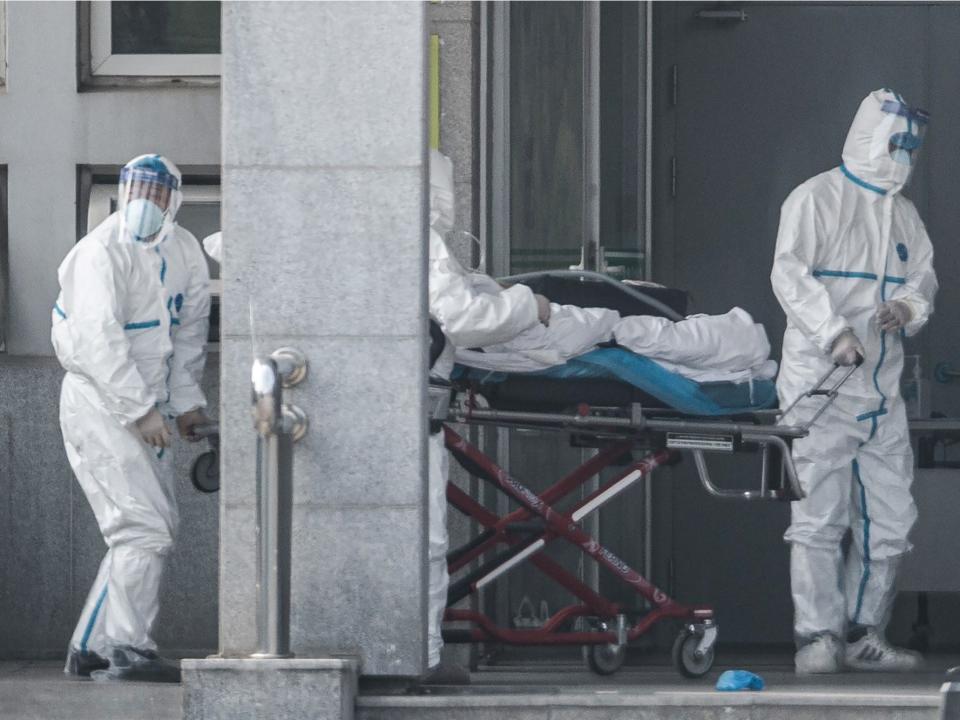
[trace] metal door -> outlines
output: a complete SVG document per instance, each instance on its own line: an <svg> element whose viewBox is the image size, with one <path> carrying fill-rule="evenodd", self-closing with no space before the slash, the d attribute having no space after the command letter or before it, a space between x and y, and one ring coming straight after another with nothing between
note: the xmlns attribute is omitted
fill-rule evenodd
<svg viewBox="0 0 960 720"><path fill-rule="evenodd" d="M926 331L906 351L923 355L927 378L935 361L957 355L957 331L949 310L958 299L955 278L958 176L951 166L960 142L956 129L960 6L914 4L656 3L654 10L654 279L691 291L691 312L724 312L735 305L745 308L766 327L777 357L786 320L770 288L769 277L781 203L792 189L806 179L839 164L843 140L860 101L871 89L891 87L934 114L927 144L907 196L915 202L933 238L941 284L937 314ZM790 517L787 505L726 504L708 497L694 483L690 468L674 471L675 483L659 496L654 515L665 520L655 546L662 573L680 600L715 603L723 640L729 643L786 643L792 639L787 548L780 539ZM958 409L956 392L941 397L942 410ZM740 463L720 467L728 478L745 471Z"/></svg>

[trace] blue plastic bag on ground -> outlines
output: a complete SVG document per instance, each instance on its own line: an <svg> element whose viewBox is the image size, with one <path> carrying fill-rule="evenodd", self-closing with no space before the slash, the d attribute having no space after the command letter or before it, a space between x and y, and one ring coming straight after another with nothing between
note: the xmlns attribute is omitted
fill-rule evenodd
<svg viewBox="0 0 960 720"><path fill-rule="evenodd" d="M760 676L745 670L726 670L719 677L715 688L719 691L764 690L764 681Z"/></svg>

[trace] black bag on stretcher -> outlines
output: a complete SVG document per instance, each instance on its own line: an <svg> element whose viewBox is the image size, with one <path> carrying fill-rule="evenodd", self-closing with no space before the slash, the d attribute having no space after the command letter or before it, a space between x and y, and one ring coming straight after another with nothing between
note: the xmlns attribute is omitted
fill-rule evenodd
<svg viewBox="0 0 960 720"><path fill-rule="evenodd" d="M520 283L529 286L534 293L544 295L553 303L583 307L600 307L617 311L622 316L645 315L664 317L674 320L681 320L687 315L688 293L682 290L646 283L621 283L607 279L600 281L590 274L573 271L558 271L551 273L532 273L505 278L500 281L505 284ZM623 287L635 289L644 295L646 299L623 291Z"/></svg>

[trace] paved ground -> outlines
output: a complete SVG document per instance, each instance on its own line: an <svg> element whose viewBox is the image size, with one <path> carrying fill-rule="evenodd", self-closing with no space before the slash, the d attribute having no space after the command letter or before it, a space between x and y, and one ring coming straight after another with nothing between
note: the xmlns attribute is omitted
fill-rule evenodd
<svg viewBox="0 0 960 720"><path fill-rule="evenodd" d="M0 720L181 720L181 689L179 685L158 685L142 683L118 684L105 684L68 679L63 673L63 661L40 661L36 662L0 662Z"/></svg>
<svg viewBox="0 0 960 720"><path fill-rule="evenodd" d="M656 720L660 718L747 720L845 720L859 717L880 720L936 720L944 669L960 663L960 657L933 656L925 672L908 675L875 675L851 674L801 679L791 672L786 656L755 656L729 657L703 680L684 680L668 665L628 666L609 678L596 676L577 663L506 665L482 668L473 674L469 686L431 686L411 693L407 683L364 682L357 705L357 720L444 720L508 718L512 720ZM0 662L0 720L91 720L180 719L181 687L143 684L103 684L65 679L60 662ZM718 693L713 686L720 671L736 666L759 673L768 687L761 693Z"/></svg>

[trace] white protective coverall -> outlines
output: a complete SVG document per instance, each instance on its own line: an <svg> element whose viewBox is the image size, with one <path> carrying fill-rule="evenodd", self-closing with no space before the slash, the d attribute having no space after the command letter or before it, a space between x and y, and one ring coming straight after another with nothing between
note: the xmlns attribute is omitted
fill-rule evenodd
<svg viewBox="0 0 960 720"><path fill-rule="evenodd" d="M903 364L902 335L916 334L931 316L937 283L932 266L933 248L915 206L900 193L912 168L893 159L893 137L917 130L916 117L890 111L897 106L906 107L895 93L883 90L869 94L859 107L843 148L843 165L813 177L794 190L783 203L771 280L773 289L788 318L777 390L783 408L808 389L832 366L830 350L835 339L848 327L864 345L864 362L841 389L839 398L811 429L809 436L793 443L793 456L806 498L792 504L792 522L784 537L791 545L791 580L798 642L829 632L841 638L848 623L883 630L889 618L898 561L911 547L907 537L917 515L910 491L913 459L899 383ZM879 306L890 299L904 301L913 315L902 331L882 332L876 318ZM791 424L805 422L821 404L822 398L805 399L785 420ZM853 543L843 572L840 540L850 526Z"/></svg>
<svg viewBox="0 0 960 720"><path fill-rule="evenodd" d="M218 231L203 238L202 245L206 253L219 264L222 264L222 232Z"/></svg>
<svg viewBox="0 0 960 720"><path fill-rule="evenodd" d="M538 307L533 293L527 286L517 285L496 294L483 293L474 286L483 281L484 276L472 275L452 256L442 238L454 225L454 192L452 162L436 150L430 151L429 310L431 317L439 323L447 341L443 352L434 365L430 374L447 380L453 368L455 348L481 346L505 342L538 322ZM446 521L446 488L448 480L448 455L442 432L430 436L428 457L429 575L428 663L431 668L439 664L442 642L440 629L447 599L448 579L446 559L448 536Z"/></svg>
<svg viewBox="0 0 960 720"><path fill-rule="evenodd" d="M127 645L146 651L157 648L150 632L158 611L158 592L165 557L176 537L178 520L170 451L146 445L134 424L154 407L169 418L206 405L201 383L209 316L208 268L203 252L194 235L172 222L181 198L176 190L161 231L148 243L134 241L122 228L122 212L115 212L73 247L58 269L61 291L52 312L52 343L66 373L61 392L60 419L67 457L95 515L108 548L73 635L71 649L107 657L111 648ZM179 171L168 161L162 159L179 184Z"/></svg>

